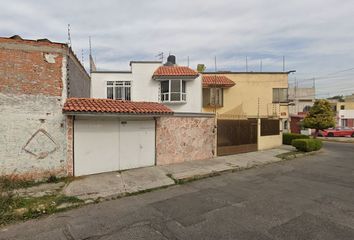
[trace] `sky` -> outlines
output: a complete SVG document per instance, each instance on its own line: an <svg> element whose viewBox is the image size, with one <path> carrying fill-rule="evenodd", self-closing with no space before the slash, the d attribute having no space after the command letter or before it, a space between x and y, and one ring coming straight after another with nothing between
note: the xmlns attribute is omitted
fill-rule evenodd
<svg viewBox="0 0 354 240"><path fill-rule="evenodd" d="M194 68L201 63L206 65L208 71L215 71L214 58L216 58L216 70L246 71L246 56L248 60L248 71L260 71L262 61L262 71L283 71L283 55L285 59L285 70L295 70L297 72L289 75L289 85L294 86L296 81L298 87L312 87L314 77L317 97L327 97L339 94L344 95L354 93L354 0L195 0L116 0L87 1L81 0L55 0L14 0L10 1L0 0L1 9L0 20L0 35L5 37L17 34L26 39L47 38L53 41L68 42L68 23L70 27L71 43L78 58L83 60L84 65L88 69L89 35L92 40L92 52L99 70L129 70L129 60L158 60L157 56L161 51L166 56L170 54L176 55L178 65L188 65Z"/></svg>

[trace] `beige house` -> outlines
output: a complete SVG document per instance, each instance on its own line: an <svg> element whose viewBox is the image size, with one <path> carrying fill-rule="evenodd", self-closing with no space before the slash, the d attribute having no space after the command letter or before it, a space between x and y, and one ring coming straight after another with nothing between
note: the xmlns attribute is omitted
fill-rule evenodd
<svg viewBox="0 0 354 240"><path fill-rule="evenodd" d="M288 74L292 72L206 72L203 75L203 112L215 112L217 117L218 137L218 155L224 155L228 154L273 148L282 144L282 132L288 129L288 119L289 115L288 108Z"/></svg>

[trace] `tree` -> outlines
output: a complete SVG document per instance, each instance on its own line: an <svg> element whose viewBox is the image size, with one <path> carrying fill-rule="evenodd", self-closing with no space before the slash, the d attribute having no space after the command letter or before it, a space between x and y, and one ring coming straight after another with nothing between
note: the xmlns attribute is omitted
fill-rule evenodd
<svg viewBox="0 0 354 240"><path fill-rule="evenodd" d="M205 71L206 67L204 64L198 64L197 66L197 70L199 73L203 73Z"/></svg>
<svg viewBox="0 0 354 240"><path fill-rule="evenodd" d="M311 128L316 130L315 133L315 138L317 137L320 130L322 130L336 126L335 125L335 116L330 104L327 100L316 100L313 106L310 110L307 116L303 119L303 124L305 128Z"/></svg>

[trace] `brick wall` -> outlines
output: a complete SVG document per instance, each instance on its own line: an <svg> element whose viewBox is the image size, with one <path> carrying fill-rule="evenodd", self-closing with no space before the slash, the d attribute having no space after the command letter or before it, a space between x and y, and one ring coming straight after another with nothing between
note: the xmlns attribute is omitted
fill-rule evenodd
<svg viewBox="0 0 354 240"><path fill-rule="evenodd" d="M202 160L214 157L215 145L214 118L206 117L180 117L174 116L172 117L162 117L157 119L156 128L156 161L157 165L161 165L196 160Z"/></svg>
<svg viewBox="0 0 354 240"><path fill-rule="evenodd" d="M62 113L63 104L67 96L68 78L69 78L67 68L71 69L71 82L89 80L88 75L84 76L83 68L78 61L69 65L70 52L66 45L54 43L0 38L0 144L0 175L10 175L17 178L38 179L49 177L50 175L65 176L72 174L72 141L72 119L67 119ZM84 95L89 95L87 86L84 90Z"/></svg>
<svg viewBox="0 0 354 240"><path fill-rule="evenodd" d="M12 44L11 46L5 45L0 40L0 92L6 94L25 94L36 95L40 94L50 96L61 96L63 87L62 76L62 68L63 54L56 52L54 49L47 49L48 51L35 51L30 48L28 49L24 48L16 49L16 45ZM18 45L23 46L23 43ZM49 50L54 50L53 53Z"/></svg>

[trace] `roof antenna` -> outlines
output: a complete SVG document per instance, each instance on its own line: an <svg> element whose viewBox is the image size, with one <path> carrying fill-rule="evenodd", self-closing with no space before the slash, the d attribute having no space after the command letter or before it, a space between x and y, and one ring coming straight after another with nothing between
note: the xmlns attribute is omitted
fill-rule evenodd
<svg viewBox="0 0 354 240"><path fill-rule="evenodd" d="M160 59L162 63L164 60L164 54L165 53L161 52L159 53L154 57L158 57L159 61Z"/></svg>
<svg viewBox="0 0 354 240"><path fill-rule="evenodd" d="M90 74L94 71L96 71L96 64L95 66L96 58L94 62L92 55L91 39L91 36L89 36L89 60Z"/></svg>
<svg viewBox="0 0 354 240"><path fill-rule="evenodd" d="M68 43L69 47L72 47L71 37L70 28L70 24L68 24L67 32L68 34L68 40L67 45Z"/></svg>

